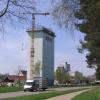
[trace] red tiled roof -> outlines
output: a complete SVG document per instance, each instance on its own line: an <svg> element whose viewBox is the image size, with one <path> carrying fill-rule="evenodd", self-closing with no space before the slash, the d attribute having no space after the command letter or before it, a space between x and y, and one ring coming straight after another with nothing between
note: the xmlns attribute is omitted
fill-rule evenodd
<svg viewBox="0 0 100 100"><path fill-rule="evenodd" d="M14 75L9 75L7 76L9 80L15 80L13 81L18 80L26 80L26 76L22 76Z"/></svg>

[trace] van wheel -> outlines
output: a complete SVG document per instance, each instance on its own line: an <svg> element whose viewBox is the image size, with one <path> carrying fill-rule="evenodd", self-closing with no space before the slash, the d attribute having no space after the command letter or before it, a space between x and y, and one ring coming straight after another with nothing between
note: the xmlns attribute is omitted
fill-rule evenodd
<svg viewBox="0 0 100 100"><path fill-rule="evenodd" d="M35 89L31 89L30 92L33 92L34 90Z"/></svg>
<svg viewBox="0 0 100 100"><path fill-rule="evenodd" d="M23 91L26 92L26 90Z"/></svg>

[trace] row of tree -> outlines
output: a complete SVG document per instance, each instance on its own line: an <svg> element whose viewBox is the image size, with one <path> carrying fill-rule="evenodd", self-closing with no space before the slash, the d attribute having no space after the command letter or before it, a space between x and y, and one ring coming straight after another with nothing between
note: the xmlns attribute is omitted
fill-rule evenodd
<svg viewBox="0 0 100 100"><path fill-rule="evenodd" d="M76 71L74 76L73 76L68 72L62 73L60 69L59 71L58 68L55 73L55 79L57 80L59 84L67 84L65 83L69 84L74 83L78 83L76 84L80 83L85 80L85 78L81 72L77 71Z"/></svg>

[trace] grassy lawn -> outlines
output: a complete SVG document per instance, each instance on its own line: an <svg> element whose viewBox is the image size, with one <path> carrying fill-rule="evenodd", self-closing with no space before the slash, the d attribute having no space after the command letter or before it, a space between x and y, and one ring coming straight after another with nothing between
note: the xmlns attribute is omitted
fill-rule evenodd
<svg viewBox="0 0 100 100"><path fill-rule="evenodd" d="M56 91L45 93L33 94L34 95L24 96L12 98L2 99L3 100L43 100L48 99L48 98L57 96L67 94L69 93L79 91L84 89L75 89L75 90L61 91Z"/></svg>
<svg viewBox="0 0 100 100"><path fill-rule="evenodd" d="M0 93L3 93L14 92L23 90L23 88L15 87L0 87Z"/></svg>
<svg viewBox="0 0 100 100"><path fill-rule="evenodd" d="M83 93L73 98L72 100L100 100L100 87L98 88L97 88L93 90Z"/></svg>

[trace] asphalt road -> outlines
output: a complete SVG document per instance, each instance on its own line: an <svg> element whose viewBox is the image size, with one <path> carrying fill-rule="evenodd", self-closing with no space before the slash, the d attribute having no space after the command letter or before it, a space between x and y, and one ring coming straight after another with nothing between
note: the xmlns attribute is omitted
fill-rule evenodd
<svg viewBox="0 0 100 100"><path fill-rule="evenodd" d="M13 97L22 96L27 95L38 94L40 92L30 92L18 91L20 92L16 92L6 93L0 93L0 99Z"/></svg>
<svg viewBox="0 0 100 100"><path fill-rule="evenodd" d="M87 88L89 87L66 87L62 88L52 88L47 90L43 92L26 92L22 91L16 92L4 93L0 93L0 99L13 97L22 96L36 94L43 93L55 91L60 91L71 90L76 89Z"/></svg>

